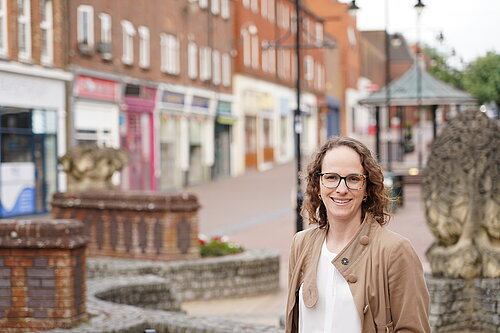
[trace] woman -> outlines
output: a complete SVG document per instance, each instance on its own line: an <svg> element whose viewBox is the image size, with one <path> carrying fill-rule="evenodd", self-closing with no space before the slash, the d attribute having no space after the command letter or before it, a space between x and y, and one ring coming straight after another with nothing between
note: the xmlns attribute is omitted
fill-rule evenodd
<svg viewBox="0 0 500 333"><path fill-rule="evenodd" d="M308 167L306 178L306 195L302 209L303 218L318 226L297 233L294 237L291 248L289 270L289 283L285 332L313 333L334 332L344 333L393 332L430 332L428 317L429 297L425 282L421 263L408 240L382 227L388 221L389 215L384 211L389 200L384 188L382 171L366 146L357 140L346 137L332 137L321 147Z"/></svg>

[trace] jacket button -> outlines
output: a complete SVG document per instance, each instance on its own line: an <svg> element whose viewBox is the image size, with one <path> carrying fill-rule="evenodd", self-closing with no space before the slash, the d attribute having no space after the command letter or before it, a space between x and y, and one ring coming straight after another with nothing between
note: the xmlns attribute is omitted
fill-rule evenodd
<svg viewBox="0 0 500 333"><path fill-rule="evenodd" d="M356 276L352 275L348 275L347 280L350 283L356 283L357 281L357 280Z"/></svg>
<svg viewBox="0 0 500 333"><path fill-rule="evenodd" d="M369 243L369 237L365 236L362 236L360 239L360 244L364 245L368 245Z"/></svg>
<svg viewBox="0 0 500 333"><path fill-rule="evenodd" d="M349 259L344 257L344 258L341 259L341 263L344 265L348 265L349 261Z"/></svg>

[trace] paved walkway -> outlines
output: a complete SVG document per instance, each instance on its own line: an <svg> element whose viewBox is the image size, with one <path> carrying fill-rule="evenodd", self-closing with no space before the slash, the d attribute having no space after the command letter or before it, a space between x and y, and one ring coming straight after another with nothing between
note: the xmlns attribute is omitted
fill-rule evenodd
<svg viewBox="0 0 500 333"><path fill-rule="evenodd" d="M280 315L284 313L286 293L288 260L288 253L291 239L295 231L295 220L292 197L292 192L295 181L294 163L288 163L264 172L251 171L241 177L224 179L207 184L191 187L187 191L197 194L202 207L200 213L200 232L209 235L226 235L231 240L247 248L272 248L278 250L281 255L280 278L280 290L273 294L247 298L184 303L182 307L189 314L199 316L217 316L240 321L273 325L278 325ZM388 227L410 239L427 271L428 265L425 256L425 252L432 242L433 238L426 226L419 185L407 185L405 189L405 205L397 211Z"/></svg>

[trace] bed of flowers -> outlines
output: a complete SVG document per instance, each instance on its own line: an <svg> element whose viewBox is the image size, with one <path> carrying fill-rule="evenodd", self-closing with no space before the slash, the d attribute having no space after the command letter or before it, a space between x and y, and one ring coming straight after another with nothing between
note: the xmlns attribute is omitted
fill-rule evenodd
<svg viewBox="0 0 500 333"><path fill-rule="evenodd" d="M209 237L201 233L198 238L200 246L200 254L202 257L221 256L243 252L244 251L243 247L239 246L239 245L229 241L229 238L226 236L215 236Z"/></svg>

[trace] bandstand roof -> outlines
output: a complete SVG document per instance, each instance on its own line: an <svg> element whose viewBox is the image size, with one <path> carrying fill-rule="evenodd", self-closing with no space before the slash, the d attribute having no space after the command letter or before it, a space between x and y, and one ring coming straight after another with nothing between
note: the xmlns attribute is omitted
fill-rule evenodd
<svg viewBox="0 0 500 333"><path fill-rule="evenodd" d="M477 101L473 96L463 91L457 89L435 78L425 70L421 70L421 105L438 105L465 104L476 103ZM390 104L394 106L414 106L418 104L417 89L417 68L415 64L402 76L389 84L390 100ZM359 104L366 105L381 106L386 104L386 86L382 89L359 101Z"/></svg>

